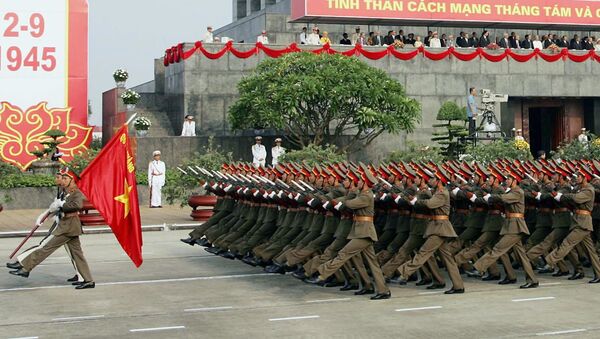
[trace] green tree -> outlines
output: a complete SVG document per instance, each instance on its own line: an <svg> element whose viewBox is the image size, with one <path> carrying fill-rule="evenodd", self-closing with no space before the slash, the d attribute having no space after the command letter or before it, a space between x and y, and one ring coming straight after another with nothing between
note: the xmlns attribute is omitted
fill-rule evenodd
<svg viewBox="0 0 600 339"><path fill-rule="evenodd" d="M416 124L420 119L420 104L413 99L407 97L401 84L391 78L383 71L372 67L357 59L339 55L304 53L291 53L282 58L264 60L252 75L243 79L238 85L241 98L229 109L229 121L233 129L264 128L271 128L285 131L289 139L298 146L303 147L311 143L317 146L333 142L337 136L350 135L352 139L339 149L340 154L355 145L367 145L384 132L397 133L401 131L412 132Z"/></svg>
<svg viewBox="0 0 600 339"><path fill-rule="evenodd" d="M445 130L441 132L433 132L434 137L430 140L437 142L441 145L441 150L447 158L456 158L465 151L466 143L462 142L461 138L468 136L468 131L465 125L467 120L466 107L460 108L455 102L447 101L441 106L436 119L439 121L447 121L446 123L432 125L436 128L444 128Z"/></svg>

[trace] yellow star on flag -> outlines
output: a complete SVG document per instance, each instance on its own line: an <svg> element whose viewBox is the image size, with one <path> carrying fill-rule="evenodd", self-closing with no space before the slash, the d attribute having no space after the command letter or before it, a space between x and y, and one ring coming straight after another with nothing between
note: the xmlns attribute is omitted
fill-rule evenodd
<svg viewBox="0 0 600 339"><path fill-rule="evenodd" d="M129 195L133 187L128 185L127 180L125 180L124 183L124 192L121 196L114 197L114 200L124 204L124 220L129 215L130 209L130 204Z"/></svg>

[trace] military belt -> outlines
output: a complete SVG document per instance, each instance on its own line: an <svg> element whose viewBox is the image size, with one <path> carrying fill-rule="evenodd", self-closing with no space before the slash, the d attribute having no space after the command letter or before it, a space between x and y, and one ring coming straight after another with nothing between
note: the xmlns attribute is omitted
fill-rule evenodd
<svg viewBox="0 0 600 339"><path fill-rule="evenodd" d="M65 217L73 217L78 215L78 212L72 212L68 213L65 213Z"/></svg>
<svg viewBox="0 0 600 339"><path fill-rule="evenodd" d="M388 212L391 214L399 214L399 210L395 209L393 209Z"/></svg>
<svg viewBox="0 0 600 339"><path fill-rule="evenodd" d="M473 211L476 212L482 212L487 210L484 208L479 207L477 208L473 208Z"/></svg>
<svg viewBox="0 0 600 339"><path fill-rule="evenodd" d="M407 216L411 214L411 212L407 210L400 210L399 213L401 215Z"/></svg>
<svg viewBox="0 0 600 339"><path fill-rule="evenodd" d="M414 214L410 217L417 219L430 219L430 215L420 214Z"/></svg>
<svg viewBox="0 0 600 339"><path fill-rule="evenodd" d="M332 216L335 214L333 212L329 211L325 213L325 216L328 217Z"/></svg>
<svg viewBox="0 0 600 339"><path fill-rule="evenodd" d="M467 209L457 209L456 208L455 213L462 214L469 214L469 210Z"/></svg>
<svg viewBox="0 0 600 339"><path fill-rule="evenodd" d="M551 213L554 211L550 208L541 208L537 211L540 213Z"/></svg>
<svg viewBox="0 0 600 339"><path fill-rule="evenodd" d="M499 210L489 210L488 213L488 215L499 215L503 212Z"/></svg>
<svg viewBox="0 0 600 339"><path fill-rule="evenodd" d="M371 216L355 216L354 219L355 222L373 222L374 218Z"/></svg>
<svg viewBox="0 0 600 339"><path fill-rule="evenodd" d="M506 216L508 218L515 218L524 219L524 217L525 217L523 213L507 213Z"/></svg>
<svg viewBox="0 0 600 339"><path fill-rule="evenodd" d="M449 220L449 216L445 215L432 215L434 216L429 216L429 219L436 221L445 220Z"/></svg>
<svg viewBox="0 0 600 339"><path fill-rule="evenodd" d="M567 208L557 208L553 210L555 211L553 212L558 213L569 212L569 209Z"/></svg>
<svg viewBox="0 0 600 339"><path fill-rule="evenodd" d="M575 210L575 214L582 215L587 215L591 216L592 213L589 211L585 210L581 210L577 209L579 210Z"/></svg>

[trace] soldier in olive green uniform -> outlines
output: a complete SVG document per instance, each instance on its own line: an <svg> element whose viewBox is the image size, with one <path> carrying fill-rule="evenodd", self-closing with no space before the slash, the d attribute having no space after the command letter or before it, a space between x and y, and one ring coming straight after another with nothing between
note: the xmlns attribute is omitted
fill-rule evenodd
<svg viewBox="0 0 600 339"><path fill-rule="evenodd" d="M540 286L535 276L522 244L522 239L524 235L528 235L529 232L524 220L525 202L525 194L522 188L518 187L518 181L523 179L519 174L512 170L510 170L507 177L507 189L505 194L495 195L486 194L483 198L487 201L496 202L501 202L505 205L506 217L505 222L500 233L501 237L499 241L495 244L492 250L488 252L473 265L475 269L475 275L481 276L481 272L485 271L489 266L493 264L503 255L512 249L524 269L526 275L527 283L519 287L522 288L534 288Z"/></svg>
<svg viewBox="0 0 600 339"><path fill-rule="evenodd" d="M591 171L580 164L578 176L575 178L578 189L575 193L571 193L563 194L559 192L553 192L554 198L558 203L562 201L576 205L570 231L566 238L562 241L558 248L546 256L546 260L549 265L554 266L571 252L578 244L582 244L592 264L595 276L589 283L596 283L600 282L600 261L596 252L591 236L593 229L591 214L593 207L595 195L593 186L587 182L592 178Z"/></svg>

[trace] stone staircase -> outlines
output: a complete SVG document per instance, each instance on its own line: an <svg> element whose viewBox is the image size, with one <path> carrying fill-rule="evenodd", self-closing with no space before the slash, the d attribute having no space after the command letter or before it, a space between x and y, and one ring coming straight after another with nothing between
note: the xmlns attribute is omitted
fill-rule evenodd
<svg viewBox="0 0 600 339"><path fill-rule="evenodd" d="M136 113L138 113L138 116L142 116L147 118L151 121L152 125L149 130L148 137L154 137L175 136L175 130L172 125L170 120L165 112L162 112L145 108L145 107L136 108Z"/></svg>

